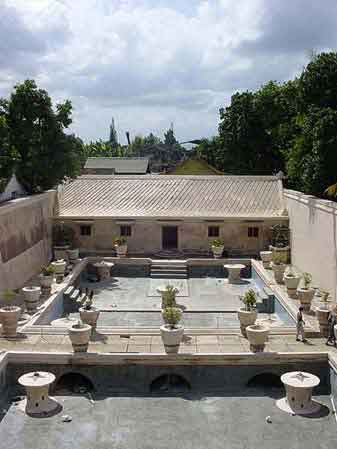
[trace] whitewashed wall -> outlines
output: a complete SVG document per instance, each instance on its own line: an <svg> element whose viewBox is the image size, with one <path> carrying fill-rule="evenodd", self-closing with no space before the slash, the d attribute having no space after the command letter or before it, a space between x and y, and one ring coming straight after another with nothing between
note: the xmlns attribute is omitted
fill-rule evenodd
<svg viewBox="0 0 337 449"><path fill-rule="evenodd" d="M290 190L284 190L289 216L289 222L291 230L292 248L292 261L293 265L304 271L310 272L313 277L313 285L321 287L331 292L332 297L336 299L337 291L337 203L330 201L322 200L312 196L305 195L302 193Z"/></svg>

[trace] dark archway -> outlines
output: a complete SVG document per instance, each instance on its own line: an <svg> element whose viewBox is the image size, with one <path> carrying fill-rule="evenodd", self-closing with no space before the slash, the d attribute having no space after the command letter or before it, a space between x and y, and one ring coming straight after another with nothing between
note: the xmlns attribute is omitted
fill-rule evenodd
<svg viewBox="0 0 337 449"><path fill-rule="evenodd" d="M175 374L164 374L154 379L151 383L150 387L150 391L156 393L184 393L190 391L191 387L190 383L186 380L183 376Z"/></svg>
<svg viewBox="0 0 337 449"><path fill-rule="evenodd" d="M247 387L254 388L270 389L275 388L282 388L282 385L283 386L281 381L280 376L270 372L264 372L266 373L261 373L252 377L247 383Z"/></svg>
<svg viewBox="0 0 337 449"><path fill-rule="evenodd" d="M94 386L92 382L89 378L82 374L77 372L69 372L62 375L58 380L54 389L55 394L70 394L68 393L77 394L83 394L94 391Z"/></svg>

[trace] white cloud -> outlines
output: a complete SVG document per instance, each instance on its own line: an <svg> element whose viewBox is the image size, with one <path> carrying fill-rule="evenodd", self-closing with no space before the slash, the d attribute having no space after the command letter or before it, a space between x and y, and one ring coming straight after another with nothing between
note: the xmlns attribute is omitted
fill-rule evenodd
<svg viewBox="0 0 337 449"><path fill-rule="evenodd" d="M0 47L0 89L7 94L9 85L32 76L56 99L71 98L75 109L73 129L85 139L106 138L111 115L114 115L121 137L128 128L136 133L153 131L161 134L173 120L179 139L196 138L216 132L219 109L236 89L254 88L271 78L281 80L290 77L304 65L307 50L331 47L336 44L336 34L331 18L336 16L303 0L293 0L291 4L278 0L86 0L7 0L1 13L6 27L0 30L0 39L6 36L6 48ZM323 33L320 29L322 21L328 24ZM331 6L336 13L333 0L326 0ZM309 22L314 17L316 22Z"/></svg>

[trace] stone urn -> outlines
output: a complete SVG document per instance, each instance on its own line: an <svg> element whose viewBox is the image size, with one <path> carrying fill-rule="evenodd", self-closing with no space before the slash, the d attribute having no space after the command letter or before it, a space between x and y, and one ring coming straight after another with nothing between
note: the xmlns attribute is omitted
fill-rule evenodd
<svg viewBox="0 0 337 449"><path fill-rule="evenodd" d="M68 330L68 334L72 344L74 352L87 352L92 329L90 325L83 323L79 321L71 326Z"/></svg>
<svg viewBox="0 0 337 449"><path fill-rule="evenodd" d="M290 272L291 273L285 273L283 279L287 289L288 296L292 298L296 298L297 296L297 289L300 282L301 277Z"/></svg>
<svg viewBox="0 0 337 449"><path fill-rule="evenodd" d="M289 246L283 247L277 247L270 245L270 249L272 252L272 261L274 262L278 259L281 263L286 264L289 262L290 254L290 248Z"/></svg>
<svg viewBox="0 0 337 449"><path fill-rule="evenodd" d="M58 282L62 282L65 272L67 264L67 262L63 259L59 259L61 260L53 261L51 264L55 271L56 281Z"/></svg>
<svg viewBox="0 0 337 449"><path fill-rule="evenodd" d="M117 245L116 243L114 246L116 252L116 256L122 258L122 257L126 257L128 248L129 247L125 244Z"/></svg>
<svg viewBox="0 0 337 449"><path fill-rule="evenodd" d="M251 310L249 311L243 308L239 308L237 314L238 312L238 317L240 324L240 328L241 332L244 337L247 337L246 328L251 325L255 324L257 317L257 311L255 310Z"/></svg>
<svg viewBox="0 0 337 449"><path fill-rule="evenodd" d="M306 288L302 287L297 289L297 295L300 302L306 312L310 311L311 305L315 292L316 291L312 288Z"/></svg>
<svg viewBox="0 0 337 449"><path fill-rule="evenodd" d="M68 245L59 245L53 247L54 257L55 260L60 260L62 259L67 260L67 251L69 250L70 246Z"/></svg>
<svg viewBox="0 0 337 449"><path fill-rule="evenodd" d="M264 268L266 269L270 269L271 267L272 255L272 251L260 251L260 255L262 262Z"/></svg>
<svg viewBox="0 0 337 449"><path fill-rule="evenodd" d="M272 269L274 273L275 281L279 284L283 284L284 280L283 280L286 267L286 265L282 263L276 263L272 262Z"/></svg>
<svg viewBox="0 0 337 449"><path fill-rule="evenodd" d="M79 259L79 249L77 248L73 249L68 249L67 251L67 255L68 259L71 264L74 264L77 259Z"/></svg>
<svg viewBox="0 0 337 449"><path fill-rule="evenodd" d="M39 276L39 280L41 288L51 288L54 281L54 275L48 275L40 274Z"/></svg>
<svg viewBox="0 0 337 449"><path fill-rule="evenodd" d="M268 341L269 331L270 333L270 328L264 325L260 324L256 324L249 326L246 328L247 336L248 339L250 344L250 348L252 352L263 352L265 347L265 343Z"/></svg>
<svg viewBox="0 0 337 449"><path fill-rule="evenodd" d="M322 336L327 338L329 333L329 329L328 318L330 311L324 304L323 304L316 308L316 316L319 324L320 332Z"/></svg>
<svg viewBox="0 0 337 449"><path fill-rule="evenodd" d="M16 306L7 306L0 308L0 319L2 326L2 332L5 337L9 338L13 338L17 336L17 332L18 322L21 312L21 308Z"/></svg>
<svg viewBox="0 0 337 449"><path fill-rule="evenodd" d="M80 317L82 322L89 325L94 329L96 328L98 319L100 314L100 310L92 306L89 308L82 307L79 309Z"/></svg>
<svg viewBox="0 0 337 449"><path fill-rule="evenodd" d="M221 258L223 254L224 249L224 245L211 245L211 248L213 255L214 258Z"/></svg>
<svg viewBox="0 0 337 449"><path fill-rule="evenodd" d="M27 286L22 288L22 290L24 298L24 302L28 313L35 313L39 304L41 291L40 287L32 286Z"/></svg>
<svg viewBox="0 0 337 449"><path fill-rule="evenodd" d="M105 281L110 279L111 277L111 268L115 265L111 262L108 262L103 260L95 263L93 265L97 270L99 281Z"/></svg>
<svg viewBox="0 0 337 449"><path fill-rule="evenodd" d="M161 338L163 342L166 353L171 354L178 353L181 341L182 341L184 333L184 327L181 325L176 325L173 327L169 324L165 324L160 327Z"/></svg>

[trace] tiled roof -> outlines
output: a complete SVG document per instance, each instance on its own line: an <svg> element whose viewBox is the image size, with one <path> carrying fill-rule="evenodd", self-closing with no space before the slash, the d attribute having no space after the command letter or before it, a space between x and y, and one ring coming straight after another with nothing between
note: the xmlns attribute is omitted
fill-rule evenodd
<svg viewBox="0 0 337 449"><path fill-rule="evenodd" d="M125 173L130 174L139 174L146 173L148 168L149 160L147 157L137 157L133 158L123 157L90 157L87 159L84 169L113 169L117 174L121 174Z"/></svg>
<svg viewBox="0 0 337 449"><path fill-rule="evenodd" d="M167 218L186 218L191 217L209 219L232 217L238 217L257 218L281 216L283 211L283 197L281 181L276 177L250 176L173 176L167 175L123 176L95 175L84 175L63 186L59 194L59 216L66 217L90 218L97 217L132 218L142 217Z"/></svg>

